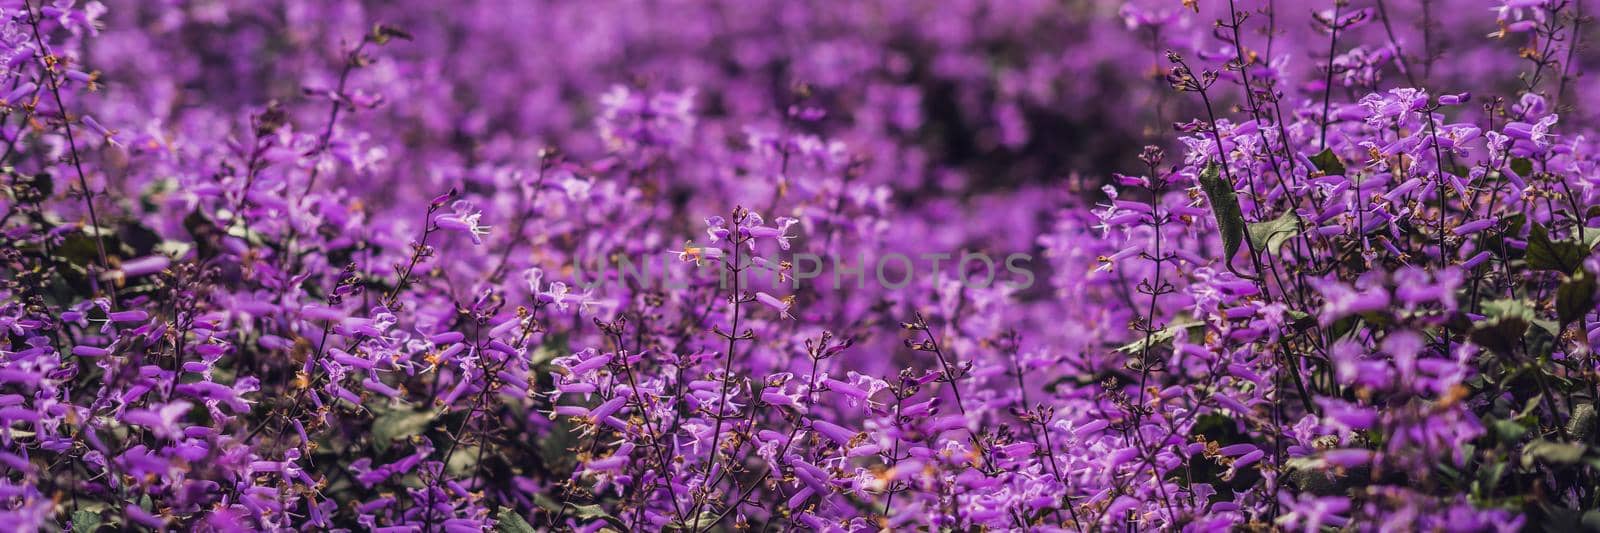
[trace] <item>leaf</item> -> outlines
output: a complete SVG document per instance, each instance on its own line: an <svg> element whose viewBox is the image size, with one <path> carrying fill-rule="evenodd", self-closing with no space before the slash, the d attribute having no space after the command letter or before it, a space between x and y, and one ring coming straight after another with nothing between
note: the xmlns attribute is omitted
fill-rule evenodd
<svg viewBox="0 0 1600 533"><path fill-rule="evenodd" d="M1247 433L1241 429L1241 421L1237 418L1213 413L1196 417L1193 425L1188 432L1190 441L1215 442L1222 446L1247 443L1261 444L1255 443ZM1193 477L1183 482L1202 483L1210 483L1214 486L1243 491L1259 478L1259 473L1252 469L1241 473L1230 480L1222 478L1227 468L1214 461L1196 461L1193 467ZM1229 494L1225 489L1220 493Z"/></svg>
<svg viewBox="0 0 1600 533"><path fill-rule="evenodd" d="M1595 310L1595 298L1597 287L1595 276L1587 271L1581 269L1560 285L1556 292L1556 306L1558 314L1560 328L1564 329L1569 324L1580 319L1586 314Z"/></svg>
<svg viewBox="0 0 1600 533"><path fill-rule="evenodd" d="M1558 340L1556 336L1556 324L1546 320L1532 320L1529 325L1534 326L1527 329L1524 341L1527 354L1543 361L1554 353ZM1541 370L1548 370L1541 366Z"/></svg>
<svg viewBox="0 0 1600 533"><path fill-rule="evenodd" d="M1518 442L1527 434L1528 428L1515 420L1499 419L1491 419L1488 425L1494 435L1502 442L1510 444L1514 444Z"/></svg>
<svg viewBox="0 0 1600 533"><path fill-rule="evenodd" d="M419 435L426 429L435 417L435 412L425 409L423 410L400 410L392 411L383 415L374 421L372 432L373 445L380 451L385 451L393 440Z"/></svg>
<svg viewBox="0 0 1600 533"><path fill-rule="evenodd" d="M710 511L703 511L694 519L675 520L667 525L666 530L671 531L695 531L697 528L706 527L717 519L718 513Z"/></svg>
<svg viewBox="0 0 1600 533"><path fill-rule="evenodd" d="M1278 254L1283 244L1290 239L1298 235L1301 227L1299 217L1291 209L1273 220L1248 224L1248 229L1252 243L1257 251L1265 250L1274 255Z"/></svg>
<svg viewBox="0 0 1600 533"><path fill-rule="evenodd" d="M1316 326L1317 322L1313 316L1306 312L1295 309L1286 309L1285 314L1290 318L1290 322L1296 331L1306 331Z"/></svg>
<svg viewBox="0 0 1600 533"><path fill-rule="evenodd" d="M1545 503L1535 504L1536 513L1530 513L1530 518L1534 518L1527 529L1531 531L1580 531L1582 527L1582 512L1571 508Z"/></svg>
<svg viewBox="0 0 1600 533"><path fill-rule="evenodd" d="M1199 177L1202 189L1209 199L1220 231L1225 253L1223 259L1226 263L1231 260L1238 250L1243 239L1245 227L1245 222L1232 184L1219 177L1218 165L1214 163L1207 165Z"/></svg>
<svg viewBox="0 0 1600 533"><path fill-rule="evenodd" d="M1326 148L1311 158L1311 160L1324 175L1334 176L1335 175L1344 175L1346 172L1346 168L1332 150Z"/></svg>
<svg viewBox="0 0 1600 533"><path fill-rule="evenodd" d="M538 507L546 511L554 513L559 512L562 507L562 505L547 494L541 492L533 495L533 501Z"/></svg>
<svg viewBox="0 0 1600 533"><path fill-rule="evenodd" d="M623 530L628 530L628 525L624 522L606 511L600 504L589 504L587 505L571 505L573 516L585 520L602 520L610 524Z"/></svg>
<svg viewBox="0 0 1600 533"><path fill-rule="evenodd" d="M158 244L153 251L158 254L165 255L169 257L186 257L188 252L193 249L193 245L187 242L172 240L166 240Z"/></svg>
<svg viewBox="0 0 1600 533"><path fill-rule="evenodd" d="M1308 457L1287 458L1285 463L1286 471L1284 476L1289 484L1303 492L1323 496L1343 494L1356 484L1360 483L1363 477L1371 477L1366 471L1370 467L1359 467L1350 470L1330 468L1325 459Z"/></svg>
<svg viewBox="0 0 1600 533"><path fill-rule="evenodd" d="M1578 269L1587 251L1583 245L1574 241L1553 241L1549 238L1548 231L1543 225L1534 223L1530 229L1525 258L1530 268L1538 270L1551 270L1571 275Z"/></svg>
<svg viewBox="0 0 1600 533"><path fill-rule="evenodd" d="M183 220L183 226L196 244L199 258L203 261L219 254L218 243L222 234L221 230L204 215L198 209L189 213Z"/></svg>
<svg viewBox="0 0 1600 533"><path fill-rule="evenodd" d="M1600 510L1590 510L1583 513L1580 519L1580 524L1584 531L1600 531Z"/></svg>
<svg viewBox="0 0 1600 533"><path fill-rule="evenodd" d="M1337 319L1329 328L1329 335L1335 339L1340 339L1359 331L1361 329L1357 327L1361 325L1362 317L1358 315L1354 315Z"/></svg>
<svg viewBox="0 0 1600 533"><path fill-rule="evenodd" d="M474 472L478 465L479 447L475 446L461 445L457 453L451 456L450 460L446 466L448 472L453 475L457 475L465 477L470 475Z"/></svg>
<svg viewBox="0 0 1600 533"><path fill-rule="evenodd" d="M1495 300L1483 303L1485 318L1475 323L1469 337L1475 343L1501 354L1511 354L1518 345L1529 325L1536 318L1534 312L1527 302L1516 300Z"/></svg>
<svg viewBox="0 0 1600 533"><path fill-rule="evenodd" d="M1581 460L1586 450L1584 445L1572 443L1561 443L1540 439L1536 439L1523 448L1523 463L1529 467L1535 461L1548 464L1568 465L1577 463Z"/></svg>
<svg viewBox="0 0 1600 533"><path fill-rule="evenodd" d="M503 507L496 515L496 531L504 533L535 533L539 530L535 528L513 509L508 507Z"/></svg>
<svg viewBox="0 0 1600 533"><path fill-rule="evenodd" d="M1522 300L1508 299L1486 301L1483 305L1484 316L1488 318L1517 318L1531 321L1536 316L1530 302Z"/></svg>
<svg viewBox="0 0 1600 533"><path fill-rule="evenodd" d="M80 509L72 513L72 531L75 533L84 533L96 531L103 522L101 515L97 512Z"/></svg>
<svg viewBox="0 0 1600 533"><path fill-rule="evenodd" d="M1526 214L1519 211L1502 219L1505 229L1505 231L1500 234L1500 238L1504 238L1505 235L1520 235L1523 228L1526 224Z"/></svg>
<svg viewBox="0 0 1600 533"><path fill-rule="evenodd" d="M567 471L575 467L576 458L571 449L578 445L578 428L566 417L561 417L553 421L549 432L539 438L535 439L536 452L544 467L551 471Z"/></svg>
<svg viewBox="0 0 1600 533"><path fill-rule="evenodd" d="M1151 334L1147 337L1142 337L1135 341L1124 345L1115 350L1128 354L1138 354L1144 352L1148 346L1152 348L1169 342L1175 338L1179 332L1193 327L1204 326L1203 322L1191 320L1178 320Z"/></svg>
<svg viewBox="0 0 1600 533"><path fill-rule="evenodd" d="M1510 169L1518 175L1526 179L1526 178L1530 176L1534 170L1532 161L1526 158L1514 158L1510 163Z"/></svg>
<svg viewBox="0 0 1600 533"><path fill-rule="evenodd" d="M52 195L56 194L56 180L48 173L38 173L26 177L27 185L30 189L26 196L28 200L44 200Z"/></svg>
<svg viewBox="0 0 1600 533"><path fill-rule="evenodd" d="M1587 439L1596 426L1596 410L1593 403L1576 405L1565 429L1568 435L1574 438L1582 440Z"/></svg>
<svg viewBox="0 0 1600 533"><path fill-rule="evenodd" d="M1539 393L1528 398L1525 402L1521 410L1516 413L1516 418L1526 418L1531 423L1538 424L1535 412L1539 407L1543 399L1543 393Z"/></svg>
<svg viewBox="0 0 1600 533"><path fill-rule="evenodd" d="M132 251L132 257L139 257L149 255L154 252L155 248L164 241L159 234L139 223L130 222L121 225L118 232L119 239L124 248Z"/></svg>
<svg viewBox="0 0 1600 533"><path fill-rule="evenodd" d="M55 190L53 176L48 173L41 173L32 175L29 184L34 191L38 194L40 198L49 198L54 194Z"/></svg>
<svg viewBox="0 0 1600 533"><path fill-rule="evenodd" d="M1508 466L1507 462L1495 462L1480 470L1480 476L1478 481L1474 483L1473 494L1483 497L1494 492L1494 490L1500 483Z"/></svg>
<svg viewBox="0 0 1600 533"><path fill-rule="evenodd" d="M547 335L542 343L536 347L530 357L529 366L535 369L544 369L559 356L569 352L566 333L555 333Z"/></svg>
<svg viewBox="0 0 1600 533"><path fill-rule="evenodd" d="M55 249L56 257L63 262L70 265L86 268L98 261L98 247L94 236L81 232L74 232L67 235L63 240L62 244Z"/></svg>

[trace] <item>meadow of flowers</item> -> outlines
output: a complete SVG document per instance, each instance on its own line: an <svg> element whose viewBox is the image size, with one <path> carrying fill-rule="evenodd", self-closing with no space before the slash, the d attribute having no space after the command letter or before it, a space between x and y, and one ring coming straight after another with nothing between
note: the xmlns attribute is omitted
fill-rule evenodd
<svg viewBox="0 0 1600 533"><path fill-rule="evenodd" d="M1585 74L1600 64L1600 4L1578 0L460 0L204 0L200 1L0 0L0 510L0 529L17 530L685 531L1220 531L1600 531L1600 251L1600 84Z"/></svg>

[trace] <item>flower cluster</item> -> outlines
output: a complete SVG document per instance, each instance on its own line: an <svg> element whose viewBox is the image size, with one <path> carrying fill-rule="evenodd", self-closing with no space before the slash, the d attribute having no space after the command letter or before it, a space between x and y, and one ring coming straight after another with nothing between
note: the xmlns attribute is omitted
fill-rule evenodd
<svg viewBox="0 0 1600 533"><path fill-rule="evenodd" d="M1132 0L1123 3L968 0L871 0L826 6L769 0L670 2L221 0L199 3L0 0L0 381L0 527L10 530L728 531L755 528L839 530L1567 530L1600 524L1600 312L1600 144L1592 127L1600 86L1582 82L1596 28L1582 0L1398 1ZM645 257L676 259L628 266L682 270L683 286L656 286L621 268L596 284L571 266ZM970 283L968 255L1040 257L1022 283ZM947 257L895 286L838 281L886 276L855 257ZM833 284L805 283L786 255L834 258Z"/></svg>

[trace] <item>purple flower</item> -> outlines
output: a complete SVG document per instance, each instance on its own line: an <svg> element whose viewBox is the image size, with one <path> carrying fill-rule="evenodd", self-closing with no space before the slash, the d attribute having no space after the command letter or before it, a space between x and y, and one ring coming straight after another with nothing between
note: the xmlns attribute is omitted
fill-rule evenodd
<svg viewBox="0 0 1600 533"><path fill-rule="evenodd" d="M489 228L479 224L482 213L473 207L471 203L465 200L457 200L452 205L452 213L436 215L433 220L442 229L464 232L470 237L474 244L482 244L482 236L487 235Z"/></svg>

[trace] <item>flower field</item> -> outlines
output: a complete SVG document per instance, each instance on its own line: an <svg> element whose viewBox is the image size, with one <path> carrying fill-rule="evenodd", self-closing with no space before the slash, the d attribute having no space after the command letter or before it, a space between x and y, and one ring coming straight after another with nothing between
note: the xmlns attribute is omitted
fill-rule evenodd
<svg viewBox="0 0 1600 533"><path fill-rule="evenodd" d="M204 0L200 1L0 0L0 528L10 531L1105 531L1600 531L1600 82L1600 3L1582 0L459 0Z"/></svg>

